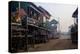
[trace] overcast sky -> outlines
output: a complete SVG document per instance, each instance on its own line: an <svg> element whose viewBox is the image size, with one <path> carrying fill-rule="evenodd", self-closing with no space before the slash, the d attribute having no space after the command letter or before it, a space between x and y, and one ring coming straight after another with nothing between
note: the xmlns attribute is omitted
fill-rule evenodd
<svg viewBox="0 0 80 54"><path fill-rule="evenodd" d="M78 5L65 4L61 4L47 3L34 3L38 6L41 6L48 11L51 15L51 16L50 20L55 19L59 20L60 22L60 28L61 32L67 32L68 31L68 27L73 24L73 20L74 21L72 17L73 12L76 10L77 6Z"/></svg>

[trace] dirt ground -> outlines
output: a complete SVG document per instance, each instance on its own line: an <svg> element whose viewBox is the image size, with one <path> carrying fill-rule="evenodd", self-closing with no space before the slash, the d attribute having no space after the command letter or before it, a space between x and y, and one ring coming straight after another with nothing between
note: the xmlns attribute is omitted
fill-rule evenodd
<svg viewBox="0 0 80 54"><path fill-rule="evenodd" d="M52 39L50 40L46 43L38 44L34 45L34 48L31 47L31 49L30 47L28 51L41 51L54 50L60 50L73 49L77 49L78 47L78 45L74 44L73 45L70 39Z"/></svg>

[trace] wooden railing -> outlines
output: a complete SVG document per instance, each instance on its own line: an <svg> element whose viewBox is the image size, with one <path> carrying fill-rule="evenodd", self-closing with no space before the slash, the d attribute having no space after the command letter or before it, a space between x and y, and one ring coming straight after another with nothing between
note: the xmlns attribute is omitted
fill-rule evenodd
<svg viewBox="0 0 80 54"><path fill-rule="evenodd" d="M37 25L38 27L39 22L40 21L32 18L27 18L28 25L29 24Z"/></svg>

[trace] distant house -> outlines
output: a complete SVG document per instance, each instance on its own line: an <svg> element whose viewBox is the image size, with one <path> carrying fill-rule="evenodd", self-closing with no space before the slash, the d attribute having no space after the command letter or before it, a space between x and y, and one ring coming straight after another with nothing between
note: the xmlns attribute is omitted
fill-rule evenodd
<svg viewBox="0 0 80 54"><path fill-rule="evenodd" d="M49 29L53 30L51 29L57 29L57 27L58 21L57 21L54 19L48 23L51 25L48 25L52 28Z"/></svg>
<svg viewBox="0 0 80 54"><path fill-rule="evenodd" d="M49 38L55 38L56 36L57 30L58 20L57 22L54 18L53 20L49 22L48 20L45 24L47 24L46 27L51 30L51 33L49 34Z"/></svg>
<svg viewBox="0 0 80 54"><path fill-rule="evenodd" d="M54 38L58 37L56 36L57 32L57 29L58 21L54 19L48 24L50 24L50 28L52 32L52 37Z"/></svg>

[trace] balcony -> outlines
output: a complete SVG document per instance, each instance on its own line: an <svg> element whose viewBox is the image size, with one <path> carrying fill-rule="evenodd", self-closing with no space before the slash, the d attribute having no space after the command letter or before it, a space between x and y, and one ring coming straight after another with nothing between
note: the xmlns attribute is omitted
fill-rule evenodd
<svg viewBox="0 0 80 54"><path fill-rule="evenodd" d="M27 19L27 23L30 24L38 26L39 25L39 21L35 19L31 18L28 17Z"/></svg>

